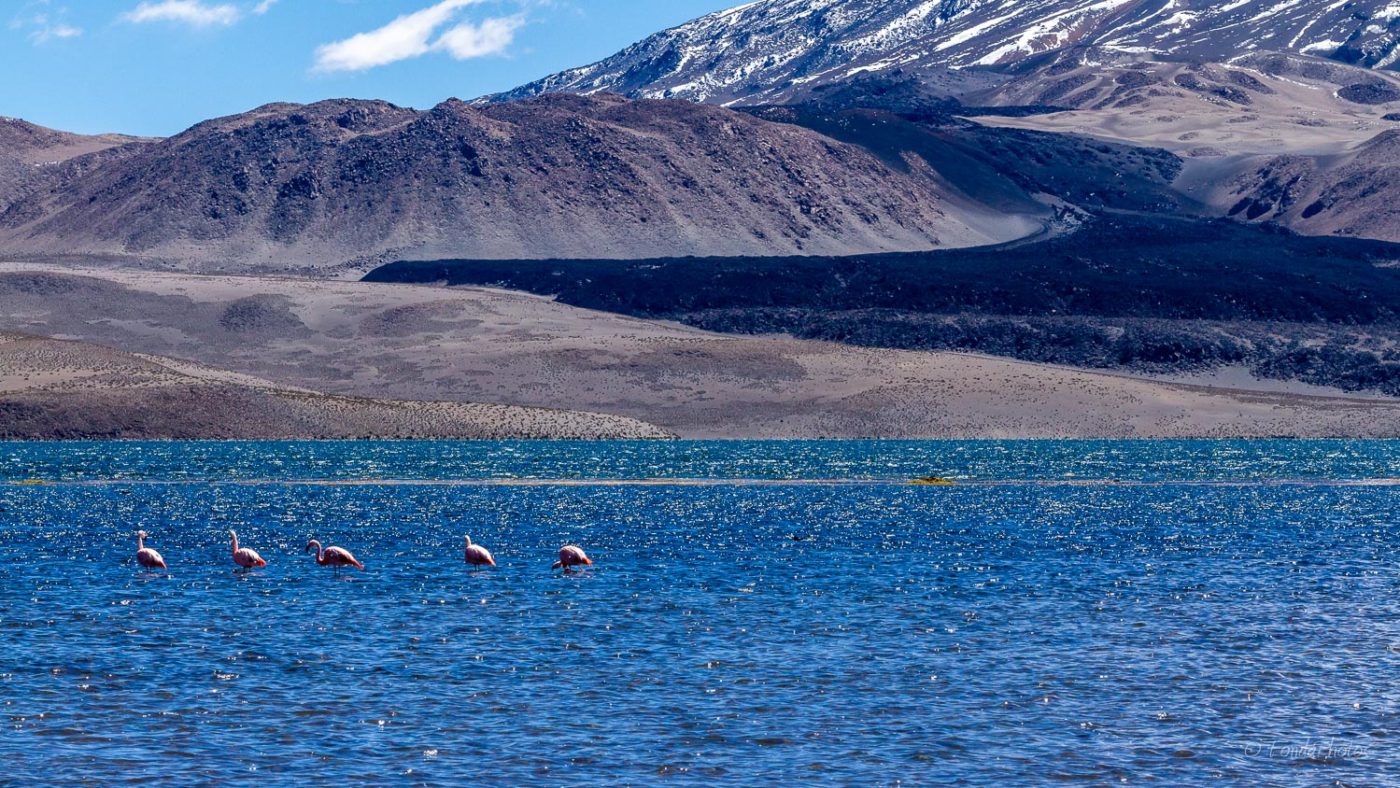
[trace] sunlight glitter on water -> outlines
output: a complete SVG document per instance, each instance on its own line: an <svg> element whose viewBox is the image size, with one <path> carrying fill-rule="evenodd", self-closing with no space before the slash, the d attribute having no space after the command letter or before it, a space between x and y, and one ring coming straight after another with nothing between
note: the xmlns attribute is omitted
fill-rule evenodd
<svg viewBox="0 0 1400 788"><path fill-rule="evenodd" d="M740 779L1033 784L1054 777L1090 782L1363 782L1400 766L1387 742L1400 706L1391 679L1400 663L1394 487L1355 484L1396 464L1389 444L1230 446L1112 445L1094 450L1119 459L1073 465L1074 445L898 447L836 446L850 477L877 465L896 478L938 471L988 479L977 458L1002 455L1014 467L1083 475L1075 484L677 484L247 484L198 481L190 476L269 478L258 452L281 455L285 446L163 446L164 458L203 458L203 469L146 460L139 475L181 483L0 485L0 708L8 778L21 782L144 780L177 786L246 774L264 782L344 781L450 785L482 778L503 783ZM692 471L744 453L742 446L620 449L614 475L642 466ZM575 448L547 446L496 467L456 445L456 466L544 479L577 464ZM281 458L288 475L301 471L296 454L345 457L327 468L354 468L367 451L390 472L438 446L321 445ZM86 467L29 446L26 473L44 465L84 468L75 479L130 465L130 446L83 448ZM352 549L368 568L336 579L302 551L309 536ZM813 468L810 444L752 446L767 466ZM265 570L235 576L226 539L230 528L271 562ZM564 542L583 544L597 566L568 578L548 569ZM134 530L146 529L171 566L164 574L136 571ZM492 549L500 568L474 571L461 562L463 534ZM1193 475L1165 485L1153 457ZM1082 484L1091 469L1134 484ZM1299 474L1344 484L1279 483Z"/></svg>

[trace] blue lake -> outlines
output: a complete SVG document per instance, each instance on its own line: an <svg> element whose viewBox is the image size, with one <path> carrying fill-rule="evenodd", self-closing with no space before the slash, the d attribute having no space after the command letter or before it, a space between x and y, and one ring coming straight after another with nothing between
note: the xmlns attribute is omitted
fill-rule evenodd
<svg viewBox="0 0 1400 788"><path fill-rule="evenodd" d="M1400 532L1392 515L1400 501L1400 442L1274 442L252 443L0 444L0 748L7 782L275 783L524 784L827 780L847 784L1233 783L1375 783L1400 772ZM352 549L368 568L336 578L302 551L309 537ZM271 562L264 571L235 575L226 538L230 528ZM548 570L564 542L583 545L597 565L572 577ZM170 563L168 574L141 573L133 562L138 528ZM493 550L499 569L474 571L462 564L463 534ZM932 473L958 480L954 487L913 487L907 480Z"/></svg>

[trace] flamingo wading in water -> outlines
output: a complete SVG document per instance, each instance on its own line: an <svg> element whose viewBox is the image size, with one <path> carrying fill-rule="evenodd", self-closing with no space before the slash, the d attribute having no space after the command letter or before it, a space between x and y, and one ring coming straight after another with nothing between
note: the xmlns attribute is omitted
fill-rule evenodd
<svg viewBox="0 0 1400 788"><path fill-rule="evenodd" d="M496 566L496 562L489 550L482 546L473 544L470 536L466 536L465 559L465 563L476 567L487 566Z"/></svg>
<svg viewBox="0 0 1400 788"><path fill-rule="evenodd" d="M316 564L334 567L337 577L342 567L353 566L364 572L364 566L348 551L342 548L333 546L323 548L319 540L311 539L306 546L307 551L316 550Z"/></svg>
<svg viewBox="0 0 1400 788"><path fill-rule="evenodd" d="M144 530L137 533L138 541L138 549L136 556L138 564L146 570L167 569L166 563L160 553L153 549L144 547L144 540L148 535Z"/></svg>
<svg viewBox="0 0 1400 788"><path fill-rule="evenodd" d="M267 562L254 550L250 548L240 548L237 532L229 531L232 541L232 558L234 563L244 571L267 566Z"/></svg>
<svg viewBox="0 0 1400 788"><path fill-rule="evenodd" d="M580 547L572 545L566 545L559 551L559 559L550 569L556 569L563 568L566 573L571 571L574 566L591 566L592 562Z"/></svg>

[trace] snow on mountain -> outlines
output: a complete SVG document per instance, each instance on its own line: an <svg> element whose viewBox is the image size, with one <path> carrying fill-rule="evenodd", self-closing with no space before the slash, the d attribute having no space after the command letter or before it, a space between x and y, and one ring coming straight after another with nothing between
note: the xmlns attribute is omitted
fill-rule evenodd
<svg viewBox="0 0 1400 788"><path fill-rule="evenodd" d="M670 97L729 104L774 103L810 85L838 81L861 73L903 69L1007 69L1038 55L1072 47L1090 47L1139 56L1224 61L1242 54L1272 51L1302 53L1373 68L1396 68L1400 58L1400 3L1395 0L764 0L715 13L650 37L601 62L557 74L493 98L512 99L549 92L617 92L636 97Z"/></svg>

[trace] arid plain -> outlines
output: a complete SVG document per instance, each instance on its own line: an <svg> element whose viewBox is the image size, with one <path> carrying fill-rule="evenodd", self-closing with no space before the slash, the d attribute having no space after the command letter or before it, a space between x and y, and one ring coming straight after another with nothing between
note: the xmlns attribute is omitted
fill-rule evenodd
<svg viewBox="0 0 1400 788"><path fill-rule="evenodd" d="M540 411L509 412L523 435L542 437L844 438L1385 436L1400 432L1400 403L1386 400L1180 385L962 354L870 349L777 337L738 337L579 309L538 297L488 289L394 285L263 277L205 276L124 268L76 268L16 263L0 266L0 330L99 344L119 351L177 359L239 376L221 381L274 393L281 404L291 389L351 399L377 414L363 399L502 405L604 414L618 419L542 419ZM359 437L426 434L421 428L378 417L332 422L302 419L275 437ZM67 390L101 387L104 396L84 399L90 409L129 401L112 391L149 388L146 374L69 380ZM22 368L7 363L0 387L0 403L62 401L31 394L55 381L41 377L18 381ZM203 386L188 400L169 401L175 413L203 412L215 421L229 409L191 404L228 388ZM257 429L208 424L210 435L257 435ZM469 436L473 431L459 424L445 434ZM509 433L473 427L485 436Z"/></svg>

